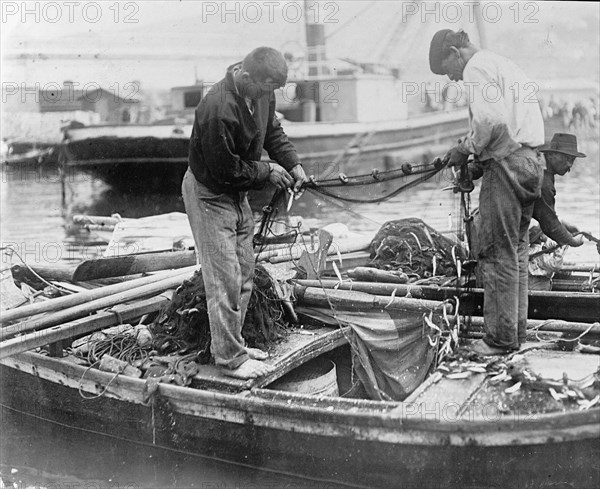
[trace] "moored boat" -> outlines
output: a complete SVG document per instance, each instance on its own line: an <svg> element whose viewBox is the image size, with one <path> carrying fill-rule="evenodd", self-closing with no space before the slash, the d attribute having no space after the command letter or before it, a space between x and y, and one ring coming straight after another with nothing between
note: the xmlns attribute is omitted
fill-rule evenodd
<svg viewBox="0 0 600 489"><path fill-rule="evenodd" d="M311 335L294 334L271 355L277 372L269 378L247 383L224 377L213 366L202 366L190 387L148 381L74 364L70 358L54 358L38 353L24 353L1 360L2 406L21 414L23 420L31 417L156 448L232 461L275 471L290 472L324 482L333 481L364 487L432 486L463 487L467 484L483 485L502 479L504 487L520 487L550 479L580 487L595 487L600 479L595 460L600 456L600 407L576 408L567 409L558 401L551 412L536 412L530 403L509 410L493 400L491 377L478 371L458 379L438 371L402 402L304 395L271 389L268 382L317 355L328 355L342 366L348 328L322 328L310 330ZM563 365L571 360L587 366L587 370L571 371L570 376L588 374L598 367L598 356L566 352L561 358ZM496 384L496 395L503 396L508 384ZM489 397L473 402L485 393Z"/></svg>
<svg viewBox="0 0 600 489"><path fill-rule="evenodd" d="M454 113L427 115L407 120L380 122L333 122L289 123L284 126L287 134L296 147L308 175L314 175L319 179L334 178L341 173L361 174L374 168L389 170L397 166L398 153L402 151L402 158L420 162L428 160L452 141L465 132L467 125L466 112L459 111ZM66 128L64 141L61 146L61 164L66 168L74 168L90 172L116 188L129 191L146 190L150 187L165 192L178 190L187 167L188 150L191 125L156 125L141 125L95 126L77 128ZM368 140L362 136L369 135Z"/></svg>
<svg viewBox="0 0 600 489"><path fill-rule="evenodd" d="M196 364L187 383L176 384L147 375L142 378L119 372L104 371L75 357L68 348L75 337L156 313L172 300L167 292L150 299L141 299L89 316L86 308L77 320L67 316L62 324L5 340L0 343L1 406L20 415L24 420L30 417L158 449L230 461L325 482L367 487L484 485L500 479L505 487L519 487L551 480L581 487L595 487L600 481L596 460L600 454L600 390L598 346L600 324L560 324L555 328L532 321L530 340L516 356L484 362L456 355L431 364L435 344L453 336L439 336L422 316L445 321L446 314L465 325L468 319L454 314L440 301L372 294L312 287L326 300L314 301L316 294L298 294L299 323L268 349L273 372L262 378L246 381L226 377L214 364ZM398 349L411 336L410 351L423 351L428 363L399 363L398 379L403 386L413 385L396 400L383 395L382 401L356 389L353 371L355 341L361 330L377 331L383 325L391 326ZM281 383L319 358L336 364L335 391L314 395L284 390ZM572 340L574 335L589 341L570 351L557 351L562 342ZM164 361L175 363L185 355L173 355ZM181 274L172 278L164 287L172 287ZM465 331L472 335L478 332L470 325Z"/></svg>

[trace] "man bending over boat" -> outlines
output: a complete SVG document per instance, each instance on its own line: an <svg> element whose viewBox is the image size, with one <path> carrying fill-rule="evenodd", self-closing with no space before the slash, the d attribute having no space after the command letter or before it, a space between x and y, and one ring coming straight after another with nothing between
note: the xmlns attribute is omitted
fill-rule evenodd
<svg viewBox="0 0 600 489"><path fill-rule="evenodd" d="M583 245L583 235L575 235L580 231L574 226L560 221L555 210L555 175L563 176L570 171L576 158L585 158L586 154L578 152L576 136L569 134L555 133L550 143L538 148L543 153L546 165L544 172L541 194L535 203L532 217L538 221L543 232L558 244L576 247Z"/></svg>
<svg viewBox="0 0 600 489"><path fill-rule="evenodd" d="M540 197L534 203L533 218L537 220L540 225L530 228L530 235L529 288L533 290L551 290L551 283L554 273L560 270L563 256L568 246L577 247L583 245L583 237L575 226L559 220L555 210L555 175L564 176L572 167L577 157L587 157L582 153L578 152L576 136L569 134L557 133L552 136L551 142L538 148L544 155L546 164Z"/></svg>
<svg viewBox="0 0 600 489"><path fill-rule="evenodd" d="M517 350L525 339L527 319L528 229L535 201L540 195L543 171L541 157L535 148L544 143L544 123L536 97L523 97L531 83L520 67L508 59L486 50L481 50L471 43L466 32L444 29L435 34L430 45L429 61L432 72L441 75L448 75L452 81L464 80L469 109L470 132L448 152L445 159L450 166L463 167L471 154L476 156L483 172L479 201L481 224L478 237L480 248L478 260L483 273L485 337L471 345L472 350L481 355L495 355Z"/></svg>
<svg viewBox="0 0 600 489"><path fill-rule="evenodd" d="M306 177L295 148L289 141L275 115L275 99L274 90L283 86L287 78L287 66L282 53L268 47L261 47L252 51L242 62L228 68L225 78L213 86L196 108L189 150L189 165L182 184L183 199L193 235L205 285L211 336L211 349L216 364L222 367L225 374L242 379L256 378L269 372L271 367L263 361L269 357L266 352L246 347L241 332L253 285L254 257L252 242L254 231L253 215L247 199L247 190L263 188L268 181L279 189L292 189L298 194ZM261 161L263 147L276 163Z"/></svg>

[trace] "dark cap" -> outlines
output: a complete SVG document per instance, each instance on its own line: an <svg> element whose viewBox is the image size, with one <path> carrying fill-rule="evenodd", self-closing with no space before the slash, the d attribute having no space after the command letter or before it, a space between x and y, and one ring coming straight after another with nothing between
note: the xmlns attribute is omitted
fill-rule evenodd
<svg viewBox="0 0 600 489"><path fill-rule="evenodd" d="M575 157L583 158L587 156L583 153L579 153L577 146L577 139L575 135L563 133L555 133L552 138L551 143L542 145L538 149L539 151L546 152L551 151L569 155Z"/></svg>
<svg viewBox="0 0 600 489"><path fill-rule="evenodd" d="M444 44L445 39L448 34L454 32L450 29L444 29L437 32L433 37L430 46L429 56L430 68L432 72L439 75L443 75L445 74L442 70L441 64L445 57Z"/></svg>

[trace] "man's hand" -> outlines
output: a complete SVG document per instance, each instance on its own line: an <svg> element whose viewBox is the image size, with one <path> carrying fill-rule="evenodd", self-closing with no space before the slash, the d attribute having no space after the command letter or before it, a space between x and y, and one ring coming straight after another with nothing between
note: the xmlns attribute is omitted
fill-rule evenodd
<svg viewBox="0 0 600 489"><path fill-rule="evenodd" d="M304 191L302 188L303 184L307 182L308 179L302 166L299 164L291 169L290 173L294 180L294 185L293 190L295 198L296 199L300 198Z"/></svg>
<svg viewBox="0 0 600 489"><path fill-rule="evenodd" d="M460 167L462 164L467 162L469 155L462 153L455 147L449 150L445 156L443 160L449 167L454 167L452 166Z"/></svg>
<svg viewBox="0 0 600 489"><path fill-rule="evenodd" d="M580 234L579 234L575 236L572 236L570 241L569 241L568 245L574 247L578 247L583 245L583 236Z"/></svg>
<svg viewBox="0 0 600 489"><path fill-rule="evenodd" d="M271 183L279 189L286 190L284 189L290 188L294 180L290 174L281 166L275 163L269 163L270 169L269 178L269 182Z"/></svg>
<svg viewBox="0 0 600 489"><path fill-rule="evenodd" d="M575 226L565 221L562 221L563 226L572 234L575 234L579 232L579 229Z"/></svg>

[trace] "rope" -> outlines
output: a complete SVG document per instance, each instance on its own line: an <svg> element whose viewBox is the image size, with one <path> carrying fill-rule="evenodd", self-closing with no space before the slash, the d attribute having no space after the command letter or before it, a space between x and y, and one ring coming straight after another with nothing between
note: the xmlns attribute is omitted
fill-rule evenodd
<svg viewBox="0 0 600 489"><path fill-rule="evenodd" d="M74 292L58 285L53 284L49 282L42 277L32 268L27 264L16 250L13 245L9 245L0 249L4 250L8 250L10 253L10 258L14 254L31 273L37 278L48 286L53 287L62 291L67 294L73 294Z"/></svg>
<svg viewBox="0 0 600 489"><path fill-rule="evenodd" d="M306 186L307 190L324 195L339 200L351 203L357 203L370 204L381 203L394 197L402 192L411 188L430 179L442 169L435 169L426 173L422 176L414 180L399 187L392 192L384 196L372 199L351 198L338 195L327 190L322 186L314 182ZM381 183L378 181L373 182L363 183L361 185L376 183Z"/></svg>
<svg viewBox="0 0 600 489"><path fill-rule="evenodd" d="M582 338L589 333L589 332L594 326L598 326L599 324L598 322L590 324L586 330L576 337L571 339L566 339L562 338L558 340L545 340L539 337L539 333L541 328L547 325L551 324L556 320L548 320L535 327L530 329L535 332L535 336L537 340L543 343L553 343L570 342L574 342L578 341Z"/></svg>
<svg viewBox="0 0 600 489"><path fill-rule="evenodd" d="M96 365L93 364L86 368L86 369L83 373L80 379L78 387L78 392L81 398L85 400L90 400L97 399L103 396L107 391L109 387L112 383L122 372L117 372L106 385L102 391L98 394L90 396L86 395L82 390L82 382L86 373Z"/></svg>

